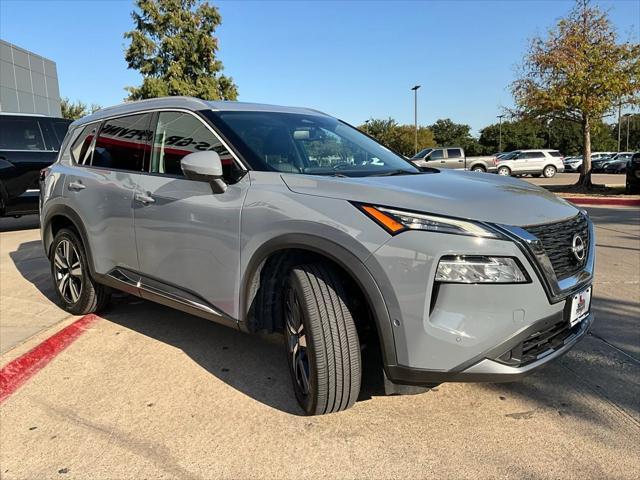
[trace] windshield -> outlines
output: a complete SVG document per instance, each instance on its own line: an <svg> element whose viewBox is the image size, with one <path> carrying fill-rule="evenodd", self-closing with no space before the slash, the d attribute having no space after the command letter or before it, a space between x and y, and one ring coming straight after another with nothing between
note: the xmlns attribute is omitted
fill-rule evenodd
<svg viewBox="0 0 640 480"><path fill-rule="evenodd" d="M289 113L240 111L220 112L207 111L203 113L213 120L223 133L238 149L254 170L321 175L350 176L361 176L420 173L418 169L409 162L354 128L331 117Z"/></svg>

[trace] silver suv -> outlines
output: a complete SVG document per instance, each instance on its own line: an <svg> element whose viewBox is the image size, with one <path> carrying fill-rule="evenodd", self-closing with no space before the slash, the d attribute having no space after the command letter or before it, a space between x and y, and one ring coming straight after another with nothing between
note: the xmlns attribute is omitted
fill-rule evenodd
<svg viewBox="0 0 640 480"><path fill-rule="evenodd" d="M590 299L595 246L593 226L585 213L541 188L512 178L416 167L354 128L328 115L308 109L174 97L149 100L103 109L72 124L56 161L41 177L41 233L60 304L74 315L98 311L108 302L111 289L121 290L247 332L282 332L296 397L307 414L321 414L350 408L358 397L362 374L361 351L380 351L382 362L381 376L387 393L406 393L449 381L508 381L519 378L569 350L591 326Z"/></svg>
<svg viewBox="0 0 640 480"><path fill-rule="evenodd" d="M541 149L539 150L519 150L511 152L499 158L497 162L497 174L505 176L513 175L515 176L527 174L537 177L543 176L547 178L552 178L558 172L564 172L564 158L560 152L556 150Z"/></svg>

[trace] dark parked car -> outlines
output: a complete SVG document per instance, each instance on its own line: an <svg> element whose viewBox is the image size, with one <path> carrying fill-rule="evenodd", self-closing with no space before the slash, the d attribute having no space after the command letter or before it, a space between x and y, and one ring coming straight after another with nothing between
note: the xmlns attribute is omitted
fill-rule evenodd
<svg viewBox="0 0 640 480"><path fill-rule="evenodd" d="M629 163L630 157L628 158L624 158L611 161L606 163L603 167L603 173L612 174L623 174L626 172L627 164Z"/></svg>
<svg viewBox="0 0 640 480"><path fill-rule="evenodd" d="M0 113L0 216L18 216L38 212L39 186L38 182L40 170L49 166L55 161L62 141L71 121L66 119L24 114L12 114Z"/></svg>
<svg viewBox="0 0 640 480"><path fill-rule="evenodd" d="M628 164L626 171L626 189L627 193L640 193L640 152L636 152L631 159Z"/></svg>
<svg viewBox="0 0 640 480"><path fill-rule="evenodd" d="M596 160L592 159L592 173L603 173L608 164L620 160L625 160L625 162L629 160L633 154L633 152L620 152L607 157L602 157Z"/></svg>

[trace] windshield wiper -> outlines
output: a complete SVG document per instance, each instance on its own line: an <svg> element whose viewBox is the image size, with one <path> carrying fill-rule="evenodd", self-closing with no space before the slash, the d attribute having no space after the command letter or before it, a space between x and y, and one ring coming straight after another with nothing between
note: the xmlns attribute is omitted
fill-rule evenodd
<svg viewBox="0 0 640 480"><path fill-rule="evenodd" d="M372 176L387 176L406 175L412 175L421 173L419 172L414 172L406 170L398 169L399 170L394 170L386 172L369 175Z"/></svg>

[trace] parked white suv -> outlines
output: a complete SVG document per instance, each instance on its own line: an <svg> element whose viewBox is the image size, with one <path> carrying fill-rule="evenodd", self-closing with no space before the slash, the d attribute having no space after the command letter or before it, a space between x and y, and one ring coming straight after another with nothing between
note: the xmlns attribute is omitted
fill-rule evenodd
<svg viewBox="0 0 640 480"><path fill-rule="evenodd" d="M540 149L535 150L516 150L498 159L497 168L497 174L505 176L530 174L533 176L538 176L543 175L547 178L551 178L558 172L564 172L563 156L558 150Z"/></svg>

